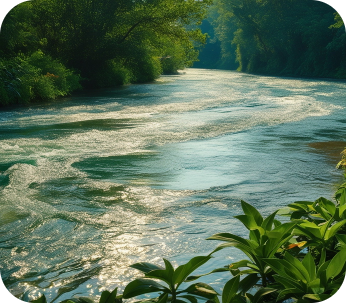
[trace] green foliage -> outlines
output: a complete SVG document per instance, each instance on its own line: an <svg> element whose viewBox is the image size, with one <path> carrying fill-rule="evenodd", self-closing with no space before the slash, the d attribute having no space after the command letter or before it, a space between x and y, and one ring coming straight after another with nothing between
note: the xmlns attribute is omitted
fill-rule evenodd
<svg viewBox="0 0 346 303"><path fill-rule="evenodd" d="M178 302L184 302L187 300L192 303L196 303L198 298L205 298L211 300L217 300L217 292L210 286L204 283L197 283L189 285L187 288L181 290L179 287L188 277L191 273L208 261L212 257L209 255L207 256L200 256L192 258L189 262L174 269L172 265L168 260L164 259L165 268L149 263L137 263L130 266L141 271L145 274L144 278L134 280L127 285L123 294L123 298L126 299L149 293L159 293L158 302L165 302L169 301L173 303ZM153 280L154 279L164 282L164 285Z"/></svg>
<svg viewBox="0 0 346 303"><path fill-rule="evenodd" d="M255 208L242 200L242 207L245 215L236 216L236 218L242 222L249 231L249 239L244 239L238 236L228 233L216 234L209 238L209 240L218 240L226 242L226 243L219 246L214 252L227 247L235 247L239 249L248 256L250 260L242 260L232 264L229 267L230 271L234 276L241 275L253 275L252 284L255 285L260 277L262 280L262 285L266 286L271 278L272 272L264 261L264 259L272 257L277 254L280 254L282 250L281 247L289 241L293 236L292 231L297 223L292 222L281 224L279 221L275 220L276 211L265 219L261 215Z"/></svg>
<svg viewBox="0 0 346 303"><path fill-rule="evenodd" d="M107 291L107 290L102 292L99 300L97 303L120 303L122 302L122 296L117 295L117 288L116 288L111 292ZM96 303L94 300L91 299L87 297L75 297L77 298L72 298L59 302L62 303ZM28 302L32 303L47 303L46 297L43 293L38 299L35 299Z"/></svg>
<svg viewBox="0 0 346 303"><path fill-rule="evenodd" d="M100 88L105 87L113 87L116 85L122 85L130 83L132 79L132 75L131 71L127 68L120 62L113 60L109 60L96 72L94 78L94 83L89 82L88 86L95 86Z"/></svg>
<svg viewBox="0 0 346 303"><path fill-rule="evenodd" d="M76 89L80 88L80 77L57 61L39 51L37 51L27 57L22 56L9 60L0 61L0 79L2 80L0 86L0 105L5 105L17 103L28 103L34 100L46 100L53 99L60 96L65 96Z"/></svg>
<svg viewBox="0 0 346 303"><path fill-rule="evenodd" d="M280 292L277 299L279 301L290 298L294 298L298 300L303 300L310 302L325 300L335 293L341 286L344 279L346 260L346 248L344 248L329 261L325 262L323 258L317 266L311 253L306 254L302 261L299 260L287 252L283 260L277 259L266 259L265 262L277 273L274 278L278 284L278 289Z"/></svg>
<svg viewBox="0 0 346 303"><path fill-rule="evenodd" d="M21 84L21 80L17 77L20 72L20 67L16 64L2 60L0 63L0 105L6 105L13 102L17 101L21 97L19 92Z"/></svg>
<svg viewBox="0 0 346 303"><path fill-rule="evenodd" d="M246 72L296 76L346 78L346 54L344 50L346 46L346 34L342 19L331 7L318 1L306 0L214 0L214 4L209 15L210 20L214 27L216 38L221 42L222 68L237 69L234 62L238 63L238 70Z"/></svg>
<svg viewBox="0 0 346 303"><path fill-rule="evenodd" d="M346 167L346 149L344 149L341 154L342 154L342 158L340 162L337 164L337 168L340 168L345 169Z"/></svg>
<svg viewBox="0 0 346 303"><path fill-rule="evenodd" d="M30 102L34 100L46 100L65 95L79 87L78 78L71 70L79 70L85 87L107 87L134 82L148 82L158 78L161 73L176 73L178 69L183 69L197 59L197 52L193 45L204 43L206 37L195 27L204 17L211 0L153 0L149 1L77 0L32 0L19 5L10 12L3 22L0 38L0 54L1 66L8 61L21 66L23 73L19 75L10 71L11 76L6 74L7 66L0 71L1 82L0 87L0 105ZM171 60L160 60L167 57Z"/></svg>

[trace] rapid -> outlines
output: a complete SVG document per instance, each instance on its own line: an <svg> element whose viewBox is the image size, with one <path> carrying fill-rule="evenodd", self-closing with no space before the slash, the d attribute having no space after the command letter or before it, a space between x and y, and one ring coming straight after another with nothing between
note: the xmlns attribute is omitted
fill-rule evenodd
<svg viewBox="0 0 346 303"><path fill-rule="evenodd" d="M38 289L46 294L48 301L58 302L76 295L96 297L104 290L119 287L120 293L129 281L141 274L128 266L141 261L162 264L162 257L169 259L176 265L188 261L192 256L209 254L219 243L204 240L217 232L229 232L245 236L247 231L233 216L241 213L240 200L244 200L258 208L265 216L277 209L297 200L315 200L321 196L331 199L336 188L343 180L343 173L335 168L342 150L346 145L346 117L345 112L346 83L341 81L270 77L251 75L228 71L195 69L187 69L179 75L163 76L154 83L127 86L81 93L47 104L17 109L9 109L0 111L0 270L3 281L12 294L19 296L27 290ZM201 273L226 265L243 257L236 249L225 249L215 254L214 258L201 268ZM206 276L203 280L219 291L230 277L227 273Z"/></svg>

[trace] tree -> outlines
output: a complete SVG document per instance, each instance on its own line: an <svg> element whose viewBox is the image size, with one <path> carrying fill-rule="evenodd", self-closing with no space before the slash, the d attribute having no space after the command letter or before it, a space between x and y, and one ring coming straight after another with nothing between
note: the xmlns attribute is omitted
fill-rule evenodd
<svg viewBox="0 0 346 303"><path fill-rule="evenodd" d="M79 0L33 0L19 5L10 12L4 21L0 37L0 58L3 74L10 70L17 71L0 88L0 95L6 103L27 101L33 99L45 99L49 96L64 95L79 86L75 83L78 76L72 78L71 74L81 74L84 86L104 87L133 82L145 82L155 80L162 72L173 73L197 60L195 45L204 43L206 38L197 26L205 16L206 10L212 0ZM70 79L74 83L63 85L69 89L61 91L61 94L51 93L57 89L54 84L61 83L55 78L46 75L55 75L51 66L59 66L64 65L66 69L60 68L60 79ZM25 99L19 91L32 92L36 77L40 78L42 83L49 82L52 90L43 94L43 89L37 89L35 94L30 93ZM29 70L25 75L33 81L21 81L25 73L20 72L23 66ZM42 60L31 60L39 55ZM24 82L29 86L23 88ZM46 65L42 66L43 61Z"/></svg>
<svg viewBox="0 0 346 303"><path fill-rule="evenodd" d="M344 49L346 45L344 28L340 16L336 14L334 19L334 10L326 4L320 2L309 0L214 0L214 10L216 9L218 16L213 23L217 37L221 42L223 58L231 58L238 63L238 70L248 72L306 76L333 77L346 78L344 63L346 58Z"/></svg>

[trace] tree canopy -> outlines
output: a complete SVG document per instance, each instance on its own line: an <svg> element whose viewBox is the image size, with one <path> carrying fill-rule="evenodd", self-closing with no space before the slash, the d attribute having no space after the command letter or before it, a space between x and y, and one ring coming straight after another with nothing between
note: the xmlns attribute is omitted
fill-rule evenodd
<svg viewBox="0 0 346 303"><path fill-rule="evenodd" d="M211 4L211 0L76 0L33 0L20 4L9 13L5 19L0 33L0 58L3 69L11 70L11 66L23 65L20 60L28 61L30 57L37 52L49 59L61 63L68 69L80 73L84 86L99 87L104 87L131 82L142 82L151 81L156 78L162 73L173 73L197 60L198 53L194 46L205 42L205 36L197 26L204 18L207 8ZM18 78L18 73L14 73L13 78ZM2 92L9 88L3 85Z"/></svg>
<svg viewBox="0 0 346 303"><path fill-rule="evenodd" d="M218 67L250 72L289 75L325 77L346 78L346 38L345 29L341 17L329 6L321 2L310 0L214 0L214 4L209 13L209 18L214 27L216 36L221 44L221 60Z"/></svg>

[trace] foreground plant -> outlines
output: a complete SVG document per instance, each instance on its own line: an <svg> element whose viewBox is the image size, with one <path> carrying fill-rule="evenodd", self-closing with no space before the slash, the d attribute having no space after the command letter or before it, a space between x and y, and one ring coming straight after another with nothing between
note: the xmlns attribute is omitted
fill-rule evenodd
<svg viewBox="0 0 346 303"><path fill-rule="evenodd" d="M280 292L279 293L276 301L280 301L292 298L299 300L296 302L313 302L325 300L332 296L338 291L342 284L344 279L346 262L346 248L344 248L332 258L332 260L326 261L326 256L325 252L317 265L316 266L315 260L310 252L308 252L302 261L300 261L287 252L282 260L273 258L264 260L276 273L273 277L278 284L277 287Z"/></svg>
<svg viewBox="0 0 346 303"><path fill-rule="evenodd" d="M212 287L204 283L197 283L187 286L184 290L179 287L185 282L189 275L208 261L212 257L209 255L207 256L198 256L193 258L185 264L180 266L175 269L168 260L164 259L165 268L154 264L144 262L131 265L131 267L139 270L145 274L144 278L137 279L129 283L126 287L123 293L123 298L126 299L149 293L158 293L159 295L156 299L152 299L152 301L158 301L159 303L172 302L172 303L185 302L197 303L197 299L204 298L218 303L217 292ZM151 279L159 280L165 284L162 284Z"/></svg>
<svg viewBox="0 0 346 303"><path fill-rule="evenodd" d="M111 292L107 291L107 290L102 292L100 299L97 303L121 303L122 301L122 296L117 296L117 288L116 288ZM73 298L62 301L59 303L95 303L95 301L90 298L86 297L75 297L77 298ZM30 303L47 303L47 300L44 294L43 294L38 298L30 301Z"/></svg>
<svg viewBox="0 0 346 303"><path fill-rule="evenodd" d="M297 224L294 222L282 223L274 219L277 211L273 213L265 219L261 215L253 206L243 201L240 201L245 215L236 216L237 219L240 220L249 231L249 239L245 239L236 235L229 233L222 233L216 234L208 238L208 240L217 240L227 242L217 247L213 252L229 247L235 247L239 249L247 255L249 259L242 260L229 265L229 270L234 276L241 275L248 275L250 286L255 286L260 279L262 287L266 287L272 279L271 277L273 273L271 269L266 263L264 259L273 257L283 252L282 248L293 236L292 231Z"/></svg>

